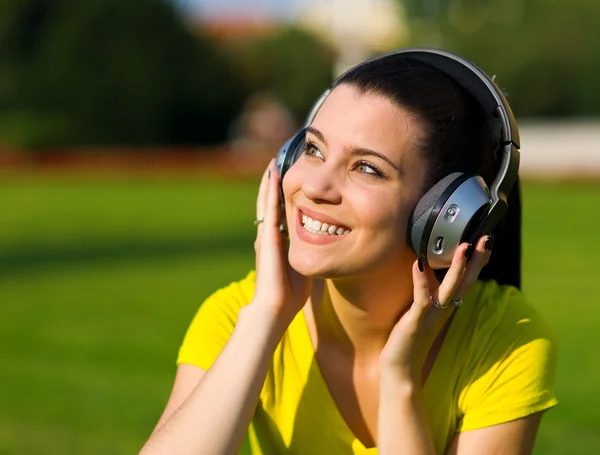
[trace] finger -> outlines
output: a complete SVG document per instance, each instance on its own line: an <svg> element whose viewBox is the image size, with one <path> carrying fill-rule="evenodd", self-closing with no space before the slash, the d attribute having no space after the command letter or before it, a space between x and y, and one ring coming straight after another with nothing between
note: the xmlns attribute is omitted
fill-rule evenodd
<svg viewBox="0 0 600 455"><path fill-rule="evenodd" d="M429 289L436 289L439 287L440 283L434 271L430 266L426 265L425 266L425 273L427 277L429 286Z"/></svg>
<svg viewBox="0 0 600 455"><path fill-rule="evenodd" d="M258 226L260 227L255 244L257 272L264 267L268 268L279 262L285 254L285 250L283 247L285 238L279 231L278 215L279 209L279 179L274 167L274 161L272 161L269 168L270 173L268 173L266 187L266 192L262 216L265 220Z"/></svg>
<svg viewBox="0 0 600 455"><path fill-rule="evenodd" d="M269 176L272 166L273 160L271 160L265 171L262 176L259 188L257 199L256 214L256 218L264 217L268 187Z"/></svg>
<svg viewBox="0 0 600 455"><path fill-rule="evenodd" d="M468 262L462 282L457 290L454 298L460 299L476 281L482 268L488 263L491 255L491 249L493 245L493 236L483 236L478 241L474 249L472 259Z"/></svg>
<svg viewBox="0 0 600 455"><path fill-rule="evenodd" d="M262 231L260 243L269 245L268 249L278 257L284 255L285 250L283 247L286 237L279 231L280 205L280 179L274 168L274 160L271 165L267 186L267 192L264 211L264 222L261 223ZM276 259L273 255L269 254L270 260Z"/></svg>
<svg viewBox="0 0 600 455"><path fill-rule="evenodd" d="M279 224L280 191L279 186L280 181L277 172L275 172L273 164L274 160L270 164L269 171L270 171L267 183L268 186L265 200L264 215L265 221L263 224L266 226L278 228Z"/></svg>
<svg viewBox="0 0 600 455"><path fill-rule="evenodd" d="M467 255L469 247L469 243L462 243L456 250L451 265L442 282L435 292L433 294L433 298L439 301L441 306L445 306L450 303L451 299L453 298L460 287L464 276L467 265Z"/></svg>
<svg viewBox="0 0 600 455"><path fill-rule="evenodd" d="M412 273L413 281L413 295L414 301L409 311L414 314L414 316L419 322L423 318L431 304L431 295L424 263L421 257L413 265Z"/></svg>
<svg viewBox="0 0 600 455"><path fill-rule="evenodd" d="M256 219L264 218L268 188L269 177L274 159L269 162L269 163L262 176L257 197L256 212ZM262 231L262 223L259 223L256 227L257 231L255 240L254 245L254 249L256 254L258 253L260 246L260 242Z"/></svg>

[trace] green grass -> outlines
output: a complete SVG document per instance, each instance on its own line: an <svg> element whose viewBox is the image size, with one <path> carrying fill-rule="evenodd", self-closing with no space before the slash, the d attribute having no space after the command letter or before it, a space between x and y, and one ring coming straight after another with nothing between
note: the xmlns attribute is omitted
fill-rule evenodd
<svg viewBox="0 0 600 455"><path fill-rule="evenodd" d="M561 404L545 416L538 440L536 454L591 454L600 453L600 358L596 347L600 342L600 302L595 282L599 270L600 240L597 235L600 218L600 184L527 184L524 188L524 259L523 268L524 290L530 299L547 316L557 333L559 341L559 359L556 388Z"/></svg>
<svg viewBox="0 0 600 455"><path fill-rule="evenodd" d="M172 384L176 352L187 326L200 302L213 290L246 273L253 264L253 220L256 182L232 182L182 180L99 180L87 181L13 178L0 183L1 220L0 225L0 449L0 454L136 454L159 416ZM531 183L524 186L524 290L551 322L559 336L560 350L557 389L561 404L545 416L535 454L597 454L600 447L600 361L595 349L600 342L600 311L595 282L600 243L595 236L600 220L600 184L570 185Z"/></svg>

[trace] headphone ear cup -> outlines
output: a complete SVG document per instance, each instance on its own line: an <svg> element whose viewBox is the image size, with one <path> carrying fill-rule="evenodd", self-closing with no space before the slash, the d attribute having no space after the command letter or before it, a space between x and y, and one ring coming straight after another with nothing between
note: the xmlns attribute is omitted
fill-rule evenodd
<svg viewBox="0 0 600 455"><path fill-rule="evenodd" d="M453 173L441 180L429 191L423 197L416 206L413 219L409 225L411 229L410 235L413 248L418 255L425 258L430 266L435 269L441 269L450 267L456 249L460 243L466 240L472 241L471 234L476 231L487 215L490 204L489 190L484 180L480 176L460 173Z"/></svg>
<svg viewBox="0 0 600 455"><path fill-rule="evenodd" d="M465 174L456 172L448 175L439 181L421 197L412 213L408 223L409 231L409 237L414 251L417 256L424 256L421 251L421 244L426 225L435 206L446 190L458 179Z"/></svg>
<svg viewBox="0 0 600 455"><path fill-rule="evenodd" d="M306 135L306 128L299 130L299 131L281 147L276 156L275 162L275 166L282 182L285 174L297 160L301 154L304 148Z"/></svg>

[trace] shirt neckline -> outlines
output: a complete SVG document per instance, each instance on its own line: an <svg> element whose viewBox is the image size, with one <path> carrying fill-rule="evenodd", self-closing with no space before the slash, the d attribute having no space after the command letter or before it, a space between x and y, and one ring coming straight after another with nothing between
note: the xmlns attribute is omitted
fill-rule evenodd
<svg viewBox="0 0 600 455"><path fill-rule="evenodd" d="M377 453L377 446L370 448L365 447L361 440L351 430L332 397L317 360L306 317L304 306L299 313L300 332L304 343L311 349L301 350L307 354L303 359L303 366L310 375L312 367L315 380L319 389L319 397L325 397L327 403L320 402L315 404L321 407L326 406L325 410L316 417L312 411L309 405L307 410L317 424L322 421L323 417L328 415L335 419L334 427L342 433L342 437L351 444L353 452L368 455ZM452 317L453 321L449 326L442 344L423 387L423 393L426 397L433 381L441 364L446 363L451 349L449 341L453 336L456 327L462 324L457 321L465 312L463 308L457 310ZM467 300L472 301L468 296L476 294L475 289L479 288L477 281L465 295L462 300L467 304Z"/></svg>
<svg viewBox="0 0 600 455"><path fill-rule="evenodd" d="M327 436L335 437L337 435L350 444L354 453L372 454L377 453L377 447L367 448L353 432L340 412L329 390L329 388L323 376L315 354L315 349L311 338L305 311L304 307L300 312L299 317L299 332L303 338L303 342L309 349L302 351L306 353L303 359L303 367L308 371L308 375L312 374L319 391L318 396L321 400L310 403L306 403L307 411L318 426L325 419L330 418L335 421L327 423L332 426L335 431ZM316 415L314 411L316 405L320 408L320 412Z"/></svg>

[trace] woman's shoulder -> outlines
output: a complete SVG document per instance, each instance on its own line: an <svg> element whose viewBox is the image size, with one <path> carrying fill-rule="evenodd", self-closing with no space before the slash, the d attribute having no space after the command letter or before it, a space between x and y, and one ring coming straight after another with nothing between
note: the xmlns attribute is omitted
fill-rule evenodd
<svg viewBox="0 0 600 455"><path fill-rule="evenodd" d="M230 282L229 284L215 291L211 297L215 297L221 300L234 300L239 303L246 304L250 302L253 296L256 278L256 274L254 270L250 270L244 278Z"/></svg>
<svg viewBox="0 0 600 455"><path fill-rule="evenodd" d="M244 306L250 303L253 297L255 280L255 271L250 271L243 279L235 281L217 290L201 303L187 331L180 349L177 363L186 363L196 365L207 370L217 357L231 335L236 324L240 310Z"/></svg>
<svg viewBox="0 0 600 455"><path fill-rule="evenodd" d="M223 310L228 309L237 313L241 308L249 303L254 295L254 286L256 282L256 272L252 269L243 279L233 281L215 291L202 303L201 307L210 307L216 310Z"/></svg>
<svg viewBox="0 0 600 455"><path fill-rule="evenodd" d="M459 427L463 431L489 426L522 417L554 406L557 402L554 393L554 379L557 357L557 349L554 332L538 307L530 302L524 293L512 286L500 285L494 281L480 281L464 299L464 306L459 309L456 319L459 323L457 329L459 341L455 347L460 346L460 366L458 374L460 385L459 407L462 421Z"/></svg>
<svg viewBox="0 0 600 455"><path fill-rule="evenodd" d="M475 330L475 334L493 333L495 338L502 336L510 336L513 340L515 336L540 336L553 339L553 331L537 305L531 302L521 290L509 285L500 285L494 280L481 281L480 279L467 296L464 307L469 322Z"/></svg>
<svg viewBox="0 0 600 455"><path fill-rule="evenodd" d="M523 375L533 378L540 375L552 377L557 354L557 345L554 331L538 307L530 302L524 293L513 286L500 285L495 281L477 281L476 286L463 298L464 304L457 312L455 334L456 347L460 346L463 356L464 368L472 373L476 371L480 374L484 371L489 372L489 378L506 369L518 371Z"/></svg>

